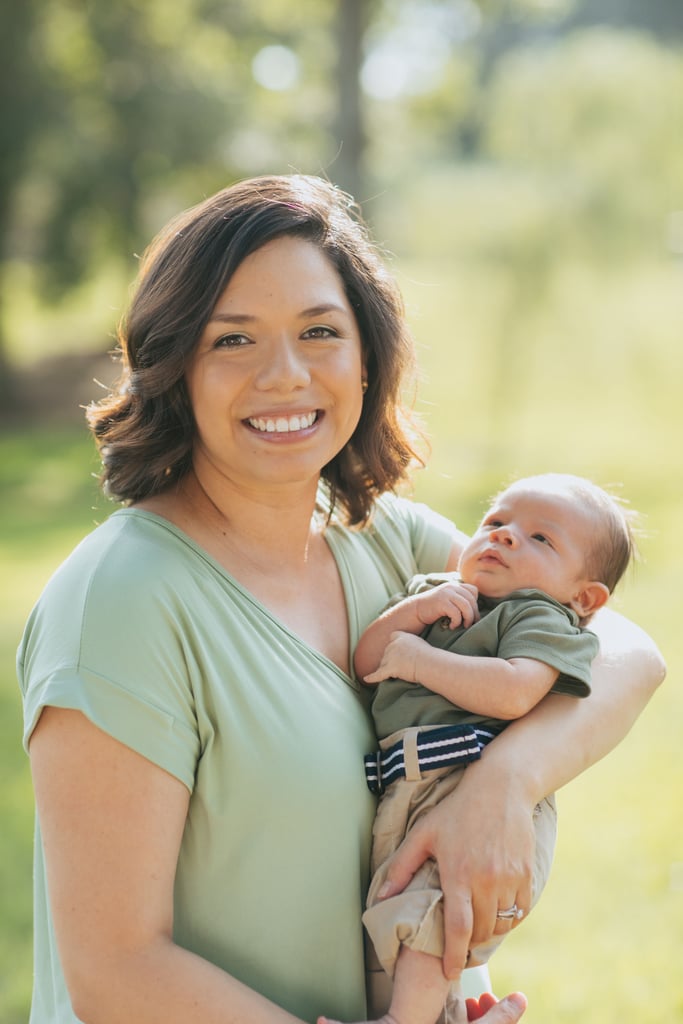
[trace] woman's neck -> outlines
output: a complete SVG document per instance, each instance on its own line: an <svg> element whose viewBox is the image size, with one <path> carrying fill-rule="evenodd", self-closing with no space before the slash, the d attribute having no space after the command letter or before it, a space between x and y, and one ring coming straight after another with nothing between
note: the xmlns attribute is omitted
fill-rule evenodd
<svg viewBox="0 0 683 1024"><path fill-rule="evenodd" d="M224 563L241 562L267 570L277 567L293 570L304 566L308 560L311 539L321 534L315 515L317 484L312 482L299 486L254 490L236 489L223 480L218 484L192 470L171 490L139 504L169 519Z"/></svg>

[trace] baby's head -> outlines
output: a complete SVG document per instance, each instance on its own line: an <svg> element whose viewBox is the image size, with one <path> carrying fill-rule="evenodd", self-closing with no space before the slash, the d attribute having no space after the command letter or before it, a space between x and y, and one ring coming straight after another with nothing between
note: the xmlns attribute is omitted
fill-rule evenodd
<svg viewBox="0 0 683 1024"><path fill-rule="evenodd" d="M476 532L462 554L459 567L463 581L475 584L482 595L495 598L505 597L514 590L532 588L542 590L557 601L574 609L583 624L606 602L634 555L635 545L628 515L615 498L589 480L567 474L544 474L516 481L495 498Z"/></svg>

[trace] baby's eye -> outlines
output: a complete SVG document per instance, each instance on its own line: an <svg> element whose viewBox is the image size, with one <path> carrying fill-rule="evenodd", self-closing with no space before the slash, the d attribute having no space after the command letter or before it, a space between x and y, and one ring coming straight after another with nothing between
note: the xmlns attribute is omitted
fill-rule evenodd
<svg viewBox="0 0 683 1024"><path fill-rule="evenodd" d="M337 331L328 326L316 325L306 330L302 336L305 339L324 339L338 336Z"/></svg>
<svg viewBox="0 0 683 1024"><path fill-rule="evenodd" d="M502 520L495 518L491 518L485 521L485 526L492 529L496 529L500 528L504 525Z"/></svg>
<svg viewBox="0 0 683 1024"><path fill-rule="evenodd" d="M546 544L550 544L549 540L544 534L540 533L532 533L532 539Z"/></svg>

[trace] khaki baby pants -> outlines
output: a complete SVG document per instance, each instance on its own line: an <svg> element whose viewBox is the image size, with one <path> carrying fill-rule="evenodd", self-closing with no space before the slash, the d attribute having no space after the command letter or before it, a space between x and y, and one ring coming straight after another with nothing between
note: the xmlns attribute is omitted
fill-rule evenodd
<svg viewBox="0 0 683 1024"><path fill-rule="evenodd" d="M385 880L390 860L406 834L422 816L456 788L466 768L449 767L427 771L421 777L416 756L411 757L410 744L414 745L418 729L409 729L391 735L379 744L384 750L403 736L407 777L391 783L380 799L374 826L371 869L372 879L363 920L378 959L385 972L392 978L401 945L442 958L444 950L444 934L442 896L437 864L431 858L425 862L402 893L384 900L377 900L377 893ZM532 892L532 906L536 903L549 875L556 838L556 811L552 794L535 808L536 853ZM484 964L506 936L496 936L489 942L470 951L469 965Z"/></svg>

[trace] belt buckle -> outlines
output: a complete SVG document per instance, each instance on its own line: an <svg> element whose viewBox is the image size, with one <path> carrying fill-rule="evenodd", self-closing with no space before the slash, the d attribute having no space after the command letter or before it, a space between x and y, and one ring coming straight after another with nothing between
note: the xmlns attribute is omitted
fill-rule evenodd
<svg viewBox="0 0 683 1024"><path fill-rule="evenodd" d="M380 748L376 753L375 757L377 778L377 791L378 795L382 795L384 793L385 789L382 778L382 752Z"/></svg>

